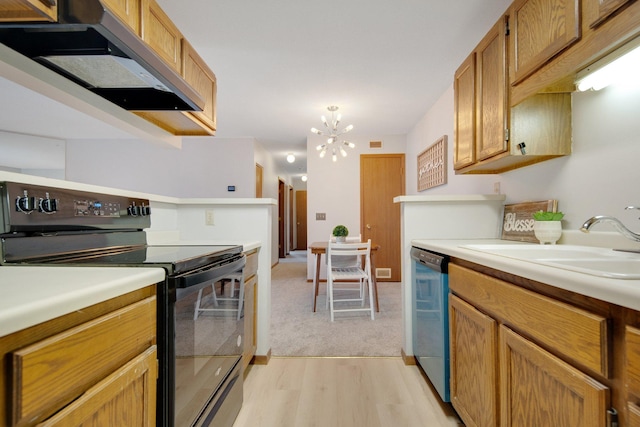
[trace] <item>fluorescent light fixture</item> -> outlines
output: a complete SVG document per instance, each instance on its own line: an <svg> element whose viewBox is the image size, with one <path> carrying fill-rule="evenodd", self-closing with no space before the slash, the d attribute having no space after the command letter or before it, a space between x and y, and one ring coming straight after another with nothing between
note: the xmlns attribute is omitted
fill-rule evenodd
<svg viewBox="0 0 640 427"><path fill-rule="evenodd" d="M576 84L577 90L581 92L589 90L599 90L613 83L622 84L637 81L640 70L640 37L620 48L578 73L576 80Z"/></svg>

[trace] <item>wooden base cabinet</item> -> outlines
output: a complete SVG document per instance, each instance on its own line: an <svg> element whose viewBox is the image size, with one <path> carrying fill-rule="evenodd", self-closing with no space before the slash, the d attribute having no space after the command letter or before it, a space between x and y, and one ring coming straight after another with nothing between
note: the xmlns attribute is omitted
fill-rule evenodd
<svg viewBox="0 0 640 427"><path fill-rule="evenodd" d="M494 427L498 425L498 394L497 337L498 325L496 321L454 295L450 295L450 352L451 374L450 384L451 402L466 426L483 427Z"/></svg>
<svg viewBox="0 0 640 427"><path fill-rule="evenodd" d="M610 387L593 378L594 374L605 382L610 382L611 362L610 347L611 333L608 319L595 313L561 302L511 283L456 264L449 264L450 306L451 382L452 404L467 426L488 427L537 426L572 427L607 427L607 412L611 406Z"/></svg>
<svg viewBox="0 0 640 427"><path fill-rule="evenodd" d="M609 403L609 389L592 378L539 347L501 324L500 329L500 367L501 427L522 426L557 426L604 427L606 423L606 414Z"/></svg>
<svg viewBox="0 0 640 427"><path fill-rule="evenodd" d="M155 427L156 415L156 384L158 373L156 338L156 298L154 285L86 308L15 333L0 338L1 359L0 384L0 396L6 404L0 408L0 424L13 427L46 426L84 426L94 425L140 427Z"/></svg>
<svg viewBox="0 0 640 427"><path fill-rule="evenodd" d="M258 264L258 250L257 249L245 253L247 261L244 272L245 272L244 310L244 342L242 362L244 371L252 361L256 351L257 343L257 298L258 286L257 288L258 278L257 272Z"/></svg>

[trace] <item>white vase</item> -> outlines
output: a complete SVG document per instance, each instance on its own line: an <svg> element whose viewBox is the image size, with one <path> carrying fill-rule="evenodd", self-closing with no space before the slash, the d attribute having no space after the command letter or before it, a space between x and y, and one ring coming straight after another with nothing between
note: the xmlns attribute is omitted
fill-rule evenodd
<svg viewBox="0 0 640 427"><path fill-rule="evenodd" d="M336 236L336 242L338 243L342 243L346 242L346 236Z"/></svg>
<svg viewBox="0 0 640 427"><path fill-rule="evenodd" d="M560 238L562 234L562 228L561 221L535 221L534 226L534 231L535 237L539 240L540 244L547 244L545 243L555 244Z"/></svg>

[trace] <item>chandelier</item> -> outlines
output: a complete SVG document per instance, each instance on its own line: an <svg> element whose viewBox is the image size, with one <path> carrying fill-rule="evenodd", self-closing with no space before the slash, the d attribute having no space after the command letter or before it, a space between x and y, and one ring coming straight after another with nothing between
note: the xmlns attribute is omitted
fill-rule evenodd
<svg viewBox="0 0 640 427"><path fill-rule="evenodd" d="M342 115L334 113L338 110L338 106L330 106L326 108L331 112L331 123L328 122L325 116L320 117L326 129L326 132L315 128L311 128L311 132L323 136L328 136L326 143L320 144L315 149L321 153L319 155L322 159L330 149L333 162L337 161L337 153L339 152L344 157L348 156L345 147L353 149L356 145L352 142L344 141L338 144L338 137L352 130L354 125L349 125L339 132L337 128Z"/></svg>

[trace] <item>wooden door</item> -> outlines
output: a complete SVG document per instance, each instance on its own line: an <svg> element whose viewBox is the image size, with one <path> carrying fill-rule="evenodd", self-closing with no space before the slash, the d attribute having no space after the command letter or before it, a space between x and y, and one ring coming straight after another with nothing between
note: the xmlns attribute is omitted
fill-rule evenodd
<svg viewBox="0 0 640 427"><path fill-rule="evenodd" d="M449 295L450 311L450 361L451 371L450 390L451 402L466 426L485 427L498 427L498 386L497 345L498 329L497 322L454 295Z"/></svg>
<svg viewBox="0 0 640 427"><path fill-rule="evenodd" d="M298 250L307 250L307 190L299 190L295 192L296 214L296 243L295 248Z"/></svg>
<svg viewBox="0 0 640 427"><path fill-rule="evenodd" d="M263 167L259 164L256 163L256 167L255 171L256 175L256 198L262 198L263 196Z"/></svg>
<svg viewBox="0 0 640 427"><path fill-rule="evenodd" d="M507 63L506 27L506 16L497 22L480 43L476 49L477 69L477 99L476 104L478 113L476 115L476 160L480 161L504 152L508 150L508 142L505 134L508 127L508 86Z"/></svg>
<svg viewBox="0 0 640 427"><path fill-rule="evenodd" d="M285 233L285 190L285 183L280 178L278 181L278 250L279 258L286 258L285 247L286 242Z"/></svg>
<svg viewBox="0 0 640 427"><path fill-rule="evenodd" d="M500 373L501 385L501 427L517 426L592 427L603 427L607 426L606 415L609 405L609 389L592 378L522 337L504 326L500 326L501 369Z"/></svg>
<svg viewBox="0 0 640 427"><path fill-rule="evenodd" d="M295 221L294 214L294 191L292 186L288 186L288 220L287 218L288 224L288 233L289 237L288 242L287 254L294 249L294 225Z"/></svg>
<svg viewBox="0 0 640 427"><path fill-rule="evenodd" d="M455 73L454 78L454 118L455 128L454 132L455 136L454 147L454 169L459 169L474 164L476 160L475 155L475 139L476 135L475 124L476 119L475 68L476 53L474 52L468 56Z"/></svg>
<svg viewBox="0 0 640 427"><path fill-rule="evenodd" d="M376 278L380 281L388 281L397 282L401 281L401 231L400 204L394 203L393 198L404 194L405 172L405 154L383 154L379 155L360 155L361 216L361 235L364 240L371 239L372 243L381 247L375 254Z"/></svg>

